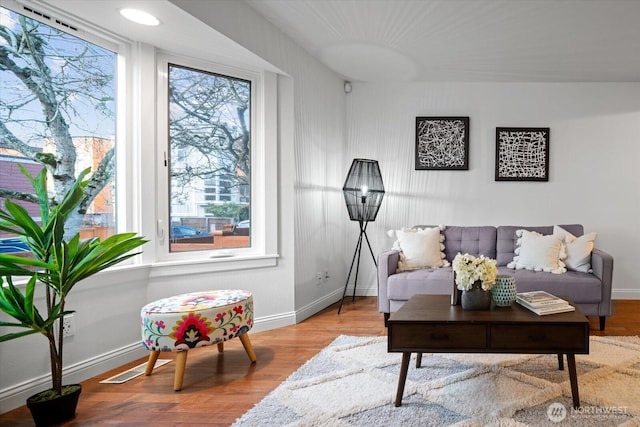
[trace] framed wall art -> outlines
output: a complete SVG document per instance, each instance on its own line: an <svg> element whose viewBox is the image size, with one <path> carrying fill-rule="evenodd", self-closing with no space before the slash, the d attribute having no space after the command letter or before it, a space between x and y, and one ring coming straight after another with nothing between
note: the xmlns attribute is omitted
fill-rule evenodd
<svg viewBox="0 0 640 427"><path fill-rule="evenodd" d="M529 128L497 127L496 132L496 148L495 181L549 181L549 128Z"/></svg>
<svg viewBox="0 0 640 427"><path fill-rule="evenodd" d="M416 117L415 170L468 170L469 166L469 117Z"/></svg>

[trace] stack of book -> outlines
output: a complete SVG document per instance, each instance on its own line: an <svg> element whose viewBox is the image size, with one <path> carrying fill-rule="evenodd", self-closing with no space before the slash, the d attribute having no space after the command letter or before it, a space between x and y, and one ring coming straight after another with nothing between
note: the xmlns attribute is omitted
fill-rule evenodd
<svg viewBox="0 0 640 427"><path fill-rule="evenodd" d="M562 299L544 291L533 291L531 292L518 293L516 296L516 302L528 309L539 315L544 315L567 312L575 311L575 308L566 301Z"/></svg>

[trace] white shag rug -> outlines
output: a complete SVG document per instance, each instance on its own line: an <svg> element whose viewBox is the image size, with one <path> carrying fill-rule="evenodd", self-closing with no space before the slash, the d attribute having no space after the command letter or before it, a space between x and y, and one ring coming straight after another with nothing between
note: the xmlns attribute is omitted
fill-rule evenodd
<svg viewBox="0 0 640 427"><path fill-rule="evenodd" d="M394 406L401 360L401 353L387 353L387 337L359 337L342 335L295 372L284 382L235 422L233 426L442 426L447 425L466 426L640 426L640 339L636 337L590 337L590 355L576 355L576 359L581 407L578 411L573 409L567 368L558 371L557 355L483 354L456 354L424 353L421 368L415 369L415 353L410 364L401 408Z"/></svg>

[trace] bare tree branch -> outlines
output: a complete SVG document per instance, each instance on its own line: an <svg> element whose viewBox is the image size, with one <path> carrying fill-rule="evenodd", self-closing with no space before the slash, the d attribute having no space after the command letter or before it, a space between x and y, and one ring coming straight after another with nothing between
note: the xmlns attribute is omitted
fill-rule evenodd
<svg viewBox="0 0 640 427"><path fill-rule="evenodd" d="M4 199L8 199L24 201L34 203L38 203L38 199L35 195L6 189L0 188L0 198Z"/></svg>

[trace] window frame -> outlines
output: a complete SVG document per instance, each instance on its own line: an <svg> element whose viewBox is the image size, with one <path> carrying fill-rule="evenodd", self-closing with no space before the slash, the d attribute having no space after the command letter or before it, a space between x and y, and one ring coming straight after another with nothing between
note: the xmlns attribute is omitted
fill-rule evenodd
<svg viewBox="0 0 640 427"><path fill-rule="evenodd" d="M163 51L159 51L156 57L157 123L156 153L157 159L157 201L156 266L193 263L195 270L251 268L263 266L260 261L256 266L256 260L262 259L266 265L275 265L275 243L272 236L278 235L267 231L267 227L272 228L277 226L276 221L268 221L267 211L275 211L277 204L277 197L267 205L266 187L278 183L268 178L267 170L276 170L277 157L267 153L276 150L276 141L267 141L265 129L265 92L269 91L272 97L276 97L275 76L266 77L264 72L233 67L214 62L186 57ZM241 79L251 82L251 195L250 208L252 225L250 247L177 252L169 252L169 238L170 212L169 204L170 178L168 174L169 132L168 97L168 70L169 64Z"/></svg>

